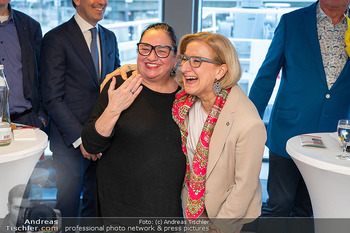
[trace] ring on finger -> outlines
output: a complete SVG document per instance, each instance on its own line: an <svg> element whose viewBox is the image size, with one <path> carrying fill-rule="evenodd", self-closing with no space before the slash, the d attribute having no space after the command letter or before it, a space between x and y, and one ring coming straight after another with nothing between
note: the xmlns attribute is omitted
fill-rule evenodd
<svg viewBox="0 0 350 233"><path fill-rule="evenodd" d="M133 95L135 93L133 89L130 90L130 91Z"/></svg>

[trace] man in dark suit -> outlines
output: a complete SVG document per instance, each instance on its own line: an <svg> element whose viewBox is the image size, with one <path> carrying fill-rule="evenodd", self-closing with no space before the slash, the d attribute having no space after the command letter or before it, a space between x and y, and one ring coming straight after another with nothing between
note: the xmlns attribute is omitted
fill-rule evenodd
<svg viewBox="0 0 350 233"><path fill-rule="evenodd" d="M307 189L298 169L286 151L286 143L289 138L301 134L317 132L333 132L337 130L337 123L339 119L348 119L350 112L350 100L349 96L350 82L350 61L345 49L346 45L344 39L345 32L348 28L347 21L343 14L348 14L349 0L320 0L309 6L283 15L278 26L265 59L252 86L249 96L257 108L262 117L273 91L278 74L282 67L282 74L281 81L268 126L268 138L267 143L270 153L268 184L269 199L262 210L262 217L312 217L312 209Z"/></svg>
<svg viewBox="0 0 350 233"><path fill-rule="evenodd" d="M57 203L56 208L60 210L63 217L73 217L78 216L79 204L81 192L83 193L82 208L81 216L86 217L96 216L95 208L96 180L95 174L96 162L84 159L82 154L89 157L81 142L80 136L84 123L89 117L99 94L99 87L105 76L120 66L119 53L117 46L116 35L97 23L102 19L107 5L107 0L72 0L77 13L68 21L48 32L45 36L42 43L40 64L41 70L40 81L44 105L50 115L50 147L53 153L54 164L57 174ZM94 38L93 31L97 29L97 38Z"/></svg>
<svg viewBox="0 0 350 233"><path fill-rule="evenodd" d="M40 99L38 72L38 65L40 50L40 45L42 38L42 31L39 23L27 15L11 8L10 0L0 1L0 64L4 64L5 73L10 89L10 95L9 99L11 120L13 122L34 126L43 129L47 121L47 114L42 105Z"/></svg>

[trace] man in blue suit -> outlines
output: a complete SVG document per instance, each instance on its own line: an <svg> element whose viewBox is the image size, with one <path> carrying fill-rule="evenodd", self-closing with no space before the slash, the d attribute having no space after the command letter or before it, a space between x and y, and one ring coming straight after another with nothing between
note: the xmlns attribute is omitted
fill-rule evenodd
<svg viewBox="0 0 350 233"><path fill-rule="evenodd" d="M280 85L273 108L268 127L268 137L267 144L270 152L268 186L268 196L267 205L262 208L262 217L286 217L290 216L305 217L312 217L312 209L307 189L299 171L286 151L286 143L289 138L300 134L318 132L334 132L337 128L338 119L349 118L350 108L350 66L349 57L345 50L344 34L348 27L344 14L348 14L349 0L320 0L309 6L289 13L282 16L265 59L251 88L249 96L256 106L262 118L274 88L278 74L282 67L282 76Z"/></svg>
<svg viewBox="0 0 350 233"><path fill-rule="evenodd" d="M96 193L96 179L95 175L96 161L91 161L83 158L83 153L86 157L90 157L83 147L80 137L84 123L89 117L99 94L99 87L105 76L120 66L119 54L116 37L112 32L98 24L102 18L107 5L107 0L72 0L77 12L70 20L47 33L42 42L40 66L41 70L40 82L42 90L44 105L50 115L50 148L53 153L53 159L57 174L57 203L56 208L60 210L63 217L74 217L78 216L80 196L82 190L83 196L81 217L96 217L95 197ZM97 38L94 38L92 31L97 29ZM92 55L93 50L97 57Z"/></svg>
<svg viewBox="0 0 350 233"><path fill-rule="evenodd" d="M0 64L4 64L6 75L10 90L9 102L10 106L11 121L14 122L38 127L44 130L47 120L47 114L42 105L40 100L38 72L38 63L40 51L40 46L42 38L42 31L39 23L27 15L19 11L12 9L10 4L10 0L5 0L0 2Z"/></svg>

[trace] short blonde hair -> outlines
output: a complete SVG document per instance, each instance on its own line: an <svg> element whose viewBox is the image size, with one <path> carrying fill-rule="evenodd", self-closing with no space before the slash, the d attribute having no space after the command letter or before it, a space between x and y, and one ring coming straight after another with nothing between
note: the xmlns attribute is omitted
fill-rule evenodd
<svg viewBox="0 0 350 233"><path fill-rule="evenodd" d="M188 34L184 36L181 40L179 44L179 54L184 54L186 50L187 45L191 42L196 41L201 41L205 43L211 47L213 51L212 59L222 64L227 64L227 71L225 75L219 81L224 89L230 88L237 84L241 77L241 66L238 58L237 53L233 45L229 39L222 35L208 32L200 32L195 34Z"/></svg>

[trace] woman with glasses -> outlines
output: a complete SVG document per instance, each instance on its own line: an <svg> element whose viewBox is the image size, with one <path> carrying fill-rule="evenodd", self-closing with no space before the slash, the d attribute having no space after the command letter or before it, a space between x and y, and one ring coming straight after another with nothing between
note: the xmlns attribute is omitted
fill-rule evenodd
<svg viewBox="0 0 350 233"><path fill-rule="evenodd" d="M238 85L241 74L240 64L235 50L231 42L222 35L205 32L186 35L181 41L179 45L178 65L180 65L184 90L179 91L176 95L172 111L173 117L180 129L182 137L182 150L186 154L187 164L184 187L182 193L184 215L191 221L195 220L199 217L209 218L210 224L210 229L219 232L239 232L244 223L252 221L260 215L262 197L259 176L266 137L265 127L255 107Z"/></svg>
<svg viewBox="0 0 350 233"><path fill-rule="evenodd" d="M148 26L142 34L138 45L137 67L139 75L131 75L125 82L120 76L114 77L106 84L96 104L93 112L82 133L82 139L84 146L89 153L100 153L97 169L97 180L99 209L102 217L181 217L181 190L184 178L186 163L186 159L181 149L181 136L176 123L172 120L171 110L175 95L180 88L173 78L176 61L177 43L175 34L172 28L164 22Z"/></svg>

